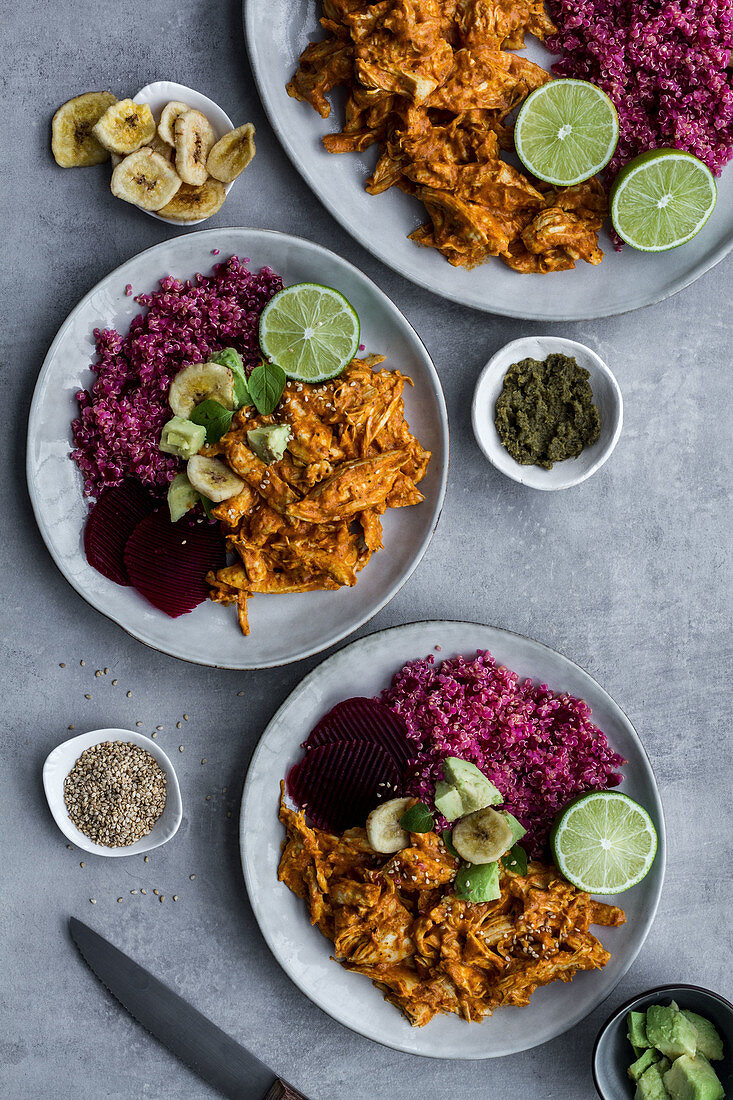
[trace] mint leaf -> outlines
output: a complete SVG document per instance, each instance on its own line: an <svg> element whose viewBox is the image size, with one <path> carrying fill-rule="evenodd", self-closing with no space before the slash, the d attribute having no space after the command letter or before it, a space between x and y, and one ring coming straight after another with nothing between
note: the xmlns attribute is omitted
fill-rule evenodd
<svg viewBox="0 0 733 1100"><path fill-rule="evenodd" d="M268 415L272 413L278 405L285 387L286 376L283 370L275 364L264 361L253 370L249 376L247 385L254 405L261 414Z"/></svg>
<svg viewBox="0 0 733 1100"><path fill-rule="evenodd" d="M189 418L194 423L206 427L206 443L216 443L228 431L233 415L232 411L228 410L216 400L210 398L203 401L194 409Z"/></svg>
<svg viewBox="0 0 733 1100"><path fill-rule="evenodd" d="M234 372L234 394L237 405L237 408L253 404L253 402L248 387L246 377L242 374Z"/></svg>
<svg viewBox="0 0 733 1100"><path fill-rule="evenodd" d="M235 372L244 373L243 362L240 354L233 347L228 347L208 357L208 361L227 367Z"/></svg>
<svg viewBox="0 0 733 1100"><path fill-rule="evenodd" d="M409 832L418 833L424 833L432 831L435 825L433 816L427 805L421 802L418 802L411 807L407 809L400 819L400 824L402 828Z"/></svg>
<svg viewBox="0 0 733 1100"><path fill-rule="evenodd" d="M215 518L212 514L212 510L215 506L214 502L210 500L201 494L200 499L207 517L211 520L214 520Z"/></svg>
<svg viewBox="0 0 733 1100"><path fill-rule="evenodd" d="M461 858L459 855L452 842L452 830L447 829L443 831L442 836L443 843L450 855L457 859Z"/></svg>
<svg viewBox="0 0 733 1100"><path fill-rule="evenodd" d="M528 858L525 849L519 844L515 844L506 855L502 856L502 863L506 869L516 874L523 876L527 874Z"/></svg>

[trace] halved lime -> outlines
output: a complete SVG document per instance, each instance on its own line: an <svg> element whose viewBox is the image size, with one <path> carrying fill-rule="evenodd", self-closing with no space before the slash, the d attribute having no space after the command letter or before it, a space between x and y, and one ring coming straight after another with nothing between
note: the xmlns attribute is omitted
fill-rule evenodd
<svg viewBox="0 0 733 1100"><path fill-rule="evenodd" d="M330 287L305 282L289 286L274 295L262 312L259 325L259 338L262 351L266 358L281 367L289 378L310 383L325 381L338 375L353 358L359 346L360 327L358 315L344 295Z"/></svg>
<svg viewBox="0 0 733 1100"><path fill-rule="evenodd" d="M629 889L645 877L652 865L657 847L657 835L649 814L636 802L621 792L597 791L581 796L562 811L552 830L550 842L554 860L561 873L577 888L592 894L617 894Z"/></svg>
<svg viewBox="0 0 733 1100"><path fill-rule="evenodd" d="M527 97L518 115L514 133L516 151L526 168L541 180L555 185L568 186L587 180L601 170L609 162L618 142L619 128L617 112L611 100L601 89L586 81L574 79L557 79L542 85Z"/></svg>
<svg viewBox="0 0 733 1100"><path fill-rule="evenodd" d="M704 163L691 154L675 149L662 148L641 154L625 165L616 178L611 193L611 216L614 228L625 242L642 251L665 251L689 241L703 228L716 205L717 191L713 175Z"/></svg>

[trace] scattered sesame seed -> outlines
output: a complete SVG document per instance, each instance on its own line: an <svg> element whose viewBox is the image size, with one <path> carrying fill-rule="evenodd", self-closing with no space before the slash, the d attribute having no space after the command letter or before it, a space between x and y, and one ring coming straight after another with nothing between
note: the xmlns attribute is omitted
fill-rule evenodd
<svg viewBox="0 0 733 1100"><path fill-rule="evenodd" d="M132 693L131 691L127 691L126 695L129 699L132 695Z"/></svg>
<svg viewBox="0 0 733 1100"><path fill-rule="evenodd" d="M147 895L147 890L143 888L141 888L140 893L143 895Z"/></svg>
<svg viewBox="0 0 733 1100"><path fill-rule="evenodd" d="M113 679L111 682L113 686L117 686L118 682L118 680L117 679Z"/></svg>
<svg viewBox="0 0 733 1100"><path fill-rule="evenodd" d="M84 659L81 659L80 662L80 666L84 667L85 666L85 662Z"/></svg>
<svg viewBox="0 0 733 1100"><path fill-rule="evenodd" d="M138 727L142 727L143 723L142 721L136 721L136 726Z"/></svg>
<svg viewBox="0 0 733 1100"><path fill-rule="evenodd" d="M85 867L85 861L81 861L80 863L80 867L83 868Z"/></svg>
<svg viewBox="0 0 733 1100"><path fill-rule="evenodd" d="M205 765L207 761L207 759L206 758L202 758L201 761L201 765Z"/></svg>
<svg viewBox="0 0 733 1100"><path fill-rule="evenodd" d="M108 667L105 667L103 671L104 673L104 675L108 675L110 670Z"/></svg>
<svg viewBox="0 0 733 1100"><path fill-rule="evenodd" d="M59 665L60 668L65 668L66 666L67 665L63 662L60 662Z"/></svg>
<svg viewBox="0 0 733 1100"><path fill-rule="evenodd" d="M164 896L162 895L159 896L159 901L162 903L164 900Z"/></svg>
<svg viewBox="0 0 733 1100"><path fill-rule="evenodd" d="M226 794L227 792L227 787L222 787L222 794Z"/></svg>
<svg viewBox="0 0 733 1100"><path fill-rule="evenodd" d="M97 904L97 899L93 898L91 898L89 899L91 904Z"/></svg>
<svg viewBox="0 0 733 1100"><path fill-rule="evenodd" d="M226 815L227 819L230 819L232 815L231 812L232 811L228 811Z"/></svg>
<svg viewBox="0 0 733 1100"><path fill-rule="evenodd" d="M138 890L136 889L131 889L130 892L131 895L136 895L138 894Z"/></svg>
<svg viewBox="0 0 733 1100"><path fill-rule="evenodd" d="M117 903L122 903L123 899L124 898L120 897L117 899Z"/></svg>
<svg viewBox="0 0 733 1100"><path fill-rule="evenodd" d="M157 727L156 725L156 730L161 731L163 730L163 726L162 725L158 725Z"/></svg>
<svg viewBox="0 0 733 1100"><path fill-rule="evenodd" d="M208 794L205 798L206 801L210 801L211 800L211 796L209 795Z"/></svg>
<svg viewBox="0 0 733 1100"><path fill-rule="evenodd" d="M95 671L95 677L98 678L102 676L102 670L99 670L99 669Z"/></svg>
<svg viewBox="0 0 733 1100"><path fill-rule="evenodd" d="M195 880L196 876L195 874L190 874L189 877L191 881Z"/></svg>
<svg viewBox="0 0 733 1100"><path fill-rule="evenodd" d="M184 751L184 747L185 746L181 745L179 747L179 752L183 753L182 752Z"/></svg>
<svg viewBox="0 0 733 1100"><path fill-rule="evenodd" d="M149 862L149 858L146 854L144 857L144 862L147 863Z"/></svg>
<svg viewBox="0 0 733 1100"><path fill-rule="evenodd" d="M189 720L189 716L188 715L184 713L183 716L183 720L187 721Z"/></svg>
<svg viewBox="0 0 733 1100"><path fill-rule="evenodd" d="M152 739L156 739L157 737L157 732L153 731L151 735Z"/></svg>
<svg viewBox="0 0 733 1100"><path fill-rule="evenodd" d="M244 696L244 691L238 691L237 694L238 697Z"/></svg>
<svg viewBox="0 0 733 1100"><path fill-rule="evenodd" d="M72 730L76 727L72 724L71 724L67 727L70 730Z"/></svg>
<svg viewBox="0 0 733 1100"><path fill-rule="evenodd" d="M176 721L176 727L177 729L181 729L182 728L182 724L179 720L177 723Z"/></svg>
<svg viewBox="0 0 733 1100"><path fill-rule="evenodd" d="M73 847L71 844L67 844L66 846L68 850L73 851Z"/></svg>
<svg viewBox="0 0 733 1100"><path fill-rule="evenodd" d="M159 891L157 888L153 890L154 895L159 896Z"/></svg>
<svg viewBox="0 0 733 1100"><path fill-rule="evenodd" d="M91 694L87 693L83 696L88 700L91 700L92 696Z"/></svg>

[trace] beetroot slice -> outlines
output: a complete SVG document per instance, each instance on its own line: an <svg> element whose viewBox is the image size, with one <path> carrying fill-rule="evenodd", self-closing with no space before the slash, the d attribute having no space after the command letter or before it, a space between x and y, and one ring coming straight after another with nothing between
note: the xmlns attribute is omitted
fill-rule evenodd
<svg viewBox="0 0 733 1100"><path fill-rule="evenodd" d="M289 771L287 778L288 792L295 803L317 827L339 834L349 827L364 824L368 814L379 803L402 793L401 777L392 759L385 750L370 742L342 741L307 749L304 758Z"/></svg>
<svg viewBox="0 0 733 1100"><path fill-rule="evenodd" d="M223 567L226 561L225 544L217 526L184 518L175 524L171 523L168 510L164 509L146 517L138 524L128 541L124 553L124 560L132 585L156 607L171 617L176 617L191 611L208 597L209 589L204 577L208 572Z"/></svg>
<svg viewBox="0 0 733 1100"><path fill-rule="evenodd" d="M403 720L378 699L355 697L338 703L318 722L304 743L304 747L312 748L321 745L344 741L366 741L379 745L392 758L400 773L404 772L411 753Z"/></svg>
<svg viewBox="0 0 733 1100"><path fill-rule="evenodd" d="M124 550L129 537L143 518L154 511L159 504L137 481L125 481L121 485L108 489L102 493L89 514L84 532L84 549L89 564L107 578L120 585L129 586L131 582L124 563Z"/></svg>

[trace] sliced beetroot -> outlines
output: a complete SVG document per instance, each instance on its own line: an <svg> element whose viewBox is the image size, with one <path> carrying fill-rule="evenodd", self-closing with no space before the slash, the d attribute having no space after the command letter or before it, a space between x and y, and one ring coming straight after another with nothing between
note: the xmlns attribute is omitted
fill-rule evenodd
<svg viewBox="0 0 733 1100"><path fill-rule="evenodd" d="M345 741L366 741L378 745L391 756L401 775L405 771L410 752L404 721L380 701L372 698L354 697L339 702L318 722L304 744L304 748Z"/></svg>
<svg viewBox="0 0 733 1100"><path fill-rule="evenodd" d="M137 526L127 542L124 553L124 562L133 586L155 606L171 617L177 617L191 611L208 597L209 589L204 577L208 572L223 567L226 561L225 545L218 526L185 518L174 524L170 522L169 511L165 508L144 518Z"/></svg>
<svg viewBox="0 0 733 1100"><path fill-rule="evenodd" d="M89 564L109 579L120 585L129 586L131 582L124 563L124 550L129 537L143 518L154 511L159 504L137 481L125 481L121 485L107 489L102 493L89 514L84 532L84 548Z"/></svg>
<svg viewBox="0 0 733 1100"><path fill-rule="evenodd" d="M353 826L364 825L367 816L377 804L402 793L401 776L390 755L376 744L366 741L341 741L307 749L302 760L291 769L287 777L288 792L293 800L317 827L336 833Z"/></svg>

